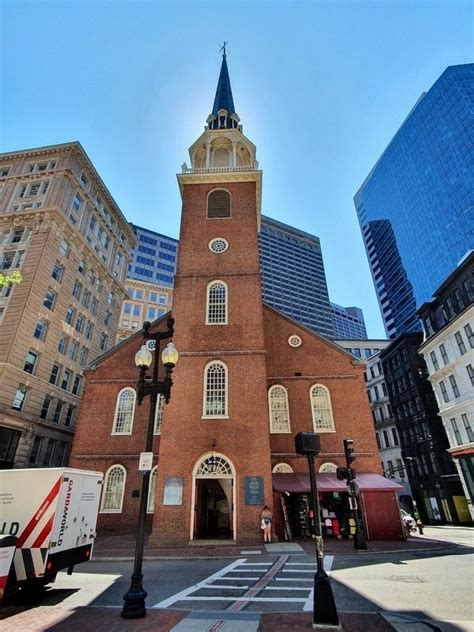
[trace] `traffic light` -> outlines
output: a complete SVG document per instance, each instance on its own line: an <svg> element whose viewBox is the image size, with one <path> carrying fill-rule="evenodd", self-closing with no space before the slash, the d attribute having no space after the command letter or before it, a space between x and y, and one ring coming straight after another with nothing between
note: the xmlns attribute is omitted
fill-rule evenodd
<svg viewBox="0 0 474 632"><path fill-rule="evenodd" d="M336 475L338 480L347 480L349 477L349 471L347 467L337 467L336 471Z"/></svg>
<svg viewBox="0 0 474 632"><path fill-rule="evenodd" d="M344 450L346 462L347 467L350 468L351 463L355 460L354 449L352 446L354 444L354 440L348 439L344 439L343 442L344 446Z"/></svg>

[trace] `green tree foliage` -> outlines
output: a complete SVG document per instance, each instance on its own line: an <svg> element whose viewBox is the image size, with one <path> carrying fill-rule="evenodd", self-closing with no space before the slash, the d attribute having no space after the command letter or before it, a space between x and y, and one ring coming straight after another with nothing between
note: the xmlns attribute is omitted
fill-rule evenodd
<svg viewBox="0 0 474 632"><path fill-rule="evenodd" d="M22 276L18 271L14 271L7 275L0 273L0 289L9 285L18 284L22 282Z"/></svg>

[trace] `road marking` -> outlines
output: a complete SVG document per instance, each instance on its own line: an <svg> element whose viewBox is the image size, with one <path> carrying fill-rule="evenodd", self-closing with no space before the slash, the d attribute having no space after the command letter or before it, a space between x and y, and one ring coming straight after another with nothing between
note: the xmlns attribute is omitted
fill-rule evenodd
<svg viewBox="0 0 474 632"><path fill-rule="evenodd" d="M242 563L240 566L246 567L251 566L264 566L269 567L273 564L271 562L269 563L255 563L245 562L247 563Z"/></svg>
<svg viewBox="0 0 474 632"><path fill-rule="evenodd" d="M267 586L263 588L265 589L264 590L287 591L294 590L302 590L307 591L311 590L311 586L304 587L290 586L292 587L280 586Z"/></svg>
<svg viewBox="0 0 474 632"><path fill-rule="evenodd" d="M220 577L219 579L222 581L234 581L238 580L245 581L254 581L260 578L254 576L252 577L240 577L232 576L230 577Z"/></svg>
<svg viewBox="0 0 474 632"><path fill-rule="evenodd" d="M248 596L250 597L238 597L239 604L241 602L245 602L245 606L249 602L255 601L262 602L276 602L299 603L306 603L307 600L304 598L288 598L256 597ZM220 597L222 596L210 597L191 596L180 599L180 601L235 601L235 597ZM229 608L227 611L231 611L235 612L236 611Z"/></svg>
<svg viewBox="0 0 474 632"><path fill-rule="evenodd" d="M266 585L271 581L289 559L289 555L282 555L259 581L251 588L247 592L244 596L240 598L226 610L235 612L243 609L246 604L249 600L255 599L255 597L262 589Z"/></svg>
<svg viewBox="0 0 474 632"><path fill-rule="evenodd" d="M314 570L293 569L288 569L290 570L283 569L282 572L285 573L297 573L310 574L314 575L315 574Z"/></svg>
<svg viewBox="0 0 474 632"><path fill-rule="evenodd" d="M208 584L210 585L205 585L200 588L207 589L217 589L236 590L241 590L249 588L249 586L247 585L238 586L226 585Z"/></svg>
<svg viewBox="0 0 474 632"><path fill-rule="evenodd" d="M208 584L210 580L212 580L220 578L229 571L233 569L244 561L246 559L238 559L215 573L204 580L187 588L180 592L152 606L152 608L160 609L168 607L174 603L186 597L193 592Z"/></svg>
<svg viewBox="0 0 474 632"><path fill-rule="evenodd" d="M285 577L281 578L275 578L275 581L294 582L305 582L303 581L311 582L311 586L313 583L313 579L309 578L302 577L300 578L294 578Z"/></svg>

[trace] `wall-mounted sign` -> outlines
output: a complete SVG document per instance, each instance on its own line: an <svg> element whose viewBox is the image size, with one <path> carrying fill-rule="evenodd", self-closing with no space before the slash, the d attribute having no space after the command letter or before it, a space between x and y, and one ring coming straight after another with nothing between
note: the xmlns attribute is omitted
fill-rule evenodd
<svg viewBox="0 0 474 632"><path fill-rule="evenodd" d="M153 452L142 452L141 454L140 452L139 467L139 472L144 472L151 471L153 466Z"/></svg>
<svg viewBox="0 0 474 632"><path fill-rule="evenodd" d="M264 505L263 488L263 477L259 476L248 476L244 478L244 489L245 505Z"/></svg>
<svg viewBox="0 0 474 632"><path fill-rule="evenodd" d="M169 477L165 479L163 501L163 505L182 505L183 485L183 477Z"/></svg>

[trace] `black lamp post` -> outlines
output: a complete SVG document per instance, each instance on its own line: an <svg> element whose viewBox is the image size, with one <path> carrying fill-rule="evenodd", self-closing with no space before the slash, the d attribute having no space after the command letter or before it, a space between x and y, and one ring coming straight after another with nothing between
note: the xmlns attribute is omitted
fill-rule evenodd
<svg viewBox="0 0 474 632"><path fill-rule="evenodd" d="M324 569L324 549L315 468L315 457L320 451L320 438L317 433L301 432L295 436L295 451L307 457L310 481L312 505L314 517L316 534L315 541L315 549L317 569L314 579L313 608L313 618L312 625L313 629L324 628L341 629L329 578Z"/></svg>
<svg viewBox="0 0 474 632"><path fill-rule="evenodd" d="M137 402L140 406L145 396L150 396L150 407L145 452L151 453L153 449L154 426L155 422L158 395L162 395L165 402L169 403L171 388L173 383L171 377L173 369L178 360L178 353L171 340L166 346L162 353L161 357L165 372L163 380L158 378L160 341L172 338L174 331L174 320L170 317L167 321L168 331L153 334L149 332L151 325L148 321L143 324L143 336L145 340L155 341L155 359L153 363L153 356L145 344L140 348L135 357L135 362L139 370L139 378L137 388ZM145 599L147 594L142 585L142 571L147 507L151 468L143 473L138 525L135 550L134 568L129 589L124 595L124 605L120 615L124 618L131 619L144 617L146 613ZM152 363L153 367L151 380L147 375L147 370Z"/></svg>

